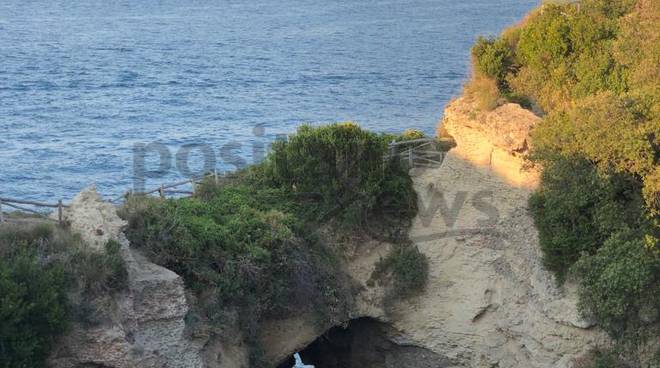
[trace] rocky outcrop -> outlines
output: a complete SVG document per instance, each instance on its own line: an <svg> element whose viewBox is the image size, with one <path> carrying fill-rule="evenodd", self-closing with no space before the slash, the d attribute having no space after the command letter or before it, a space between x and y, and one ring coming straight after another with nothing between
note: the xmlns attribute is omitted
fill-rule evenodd
<svg viewBox="0 0 660 368"><path fill-rule="evenodd" d="M605 334L580 317L576 308L577 296L571 287L558 288L553 277L542 265L537 232L527 209L528 197L538 181L538 171L528 168L523 158L530 146L529 133L540 118L514 104L503 105L490 112L480 113L466 99L458 99L448 106L441 126L457 143L439 168L413 169L414 184L419 197L419 213L410 232L411 239L429 259L429 282L424 293L402 301L388 301L384 287L368 283L377 262L387 254L387 244L368 242L347 251L346 271L358 286L353 308L346 317L346 326L362 326L348 321L369 318L379 329L352 332L350 361L375 366L502 368L569 368L592 349L610 343ZM188 319L190 304L179 276L150 262L128 245L120 230L123 224L110 205L103 203L95 192L87 191L79 196L65 212L65 219L98 251L107 239L119 239L123 245L123 255L129 269L129 287L125 292L90 302L94 308L103 309L101 318L93 324L79 322L59 344L50 360L50 366L58 368L111 367L241 368L248 366L248 349L238 332L224 331L222 338L208 328L190 326ZM259 335L265 356L274 366L305 347L318 345L318 338L327 340L329 326L319 326L311 313L263 323ZM359 349L370 352L370 356L354 356Z"/></svg>
<svg viewBox="0 0 660 368"><path fill-rule="evenodd" d="M542 265L537 232L527 209L528 197L538 178L538 173L526 170L522 156L529 146L528 133L539 119L515 104L507 104L490 113L477 114L462 98L448 106L442 125L456 142L456 148L449 152L440 168L416 172L414 181L420 202L420 213L413 226L411 237L430 260L430 278L426 292L421 296L399 303L393 310L390 323L411 343L447 357L455 367L510 367L551 368L572 367L573 361L596 346L608 344L607 336L586 321L581 319L576 309L577 296L571 287L557 288L554 278Z"/></svg>
<svg viewBox="0 0 660 368"><path fill-rule="evenodd" d="M411 239L429 259L429 282L425 292L413 298L384 305L383 290L367 285L368 276L386 248L364 244L349 259L347 271L362 286L352 318L372 317L384 326L382 336L365 339L376 342L384 360L395 361L384 352L393 352L390 356L407 357L397 366L426 367L432 361L437 367L502 368L569 368L595 348L609 345L607 335L582 318L576 308L577 296L570 284L559 289L552 274L544 269L536 230L527 208L529 195L538 182L538 171L527 167L524 156L530 147L529 134L540 118L514 104L508 104L486 113L478 112L470 102L461 98L449 104L442 123L445 132L453 137L457 147L448 152L440 168L413 169L412 173L420 208L410 233ZM315 333L307 331L295 345L296 350L310 343ZM350 342L356 350L365 343L359 339ZM318 341L310 345L312 350L318 349ZM323 339L328 340L329 333L324 333Z"/></svg>
<svg viewBox="0 0 660 368"><path fill-rule="evenodd" d="M119 368L148 367L172 367L191 368L204 367L200 353L204 341L189 339L186 333L185 317L188 310L183 282L178 275L166 269L149 262L142 256L128 249L128 244L124 238L122 252L128 268L129 278L129 289L111 298L102 297L89 301L89 306L95 309L94 321L79 321L60 343L50 360L50 366L65 368L96 366Z"/></svg>
<svg viewBox="0 0 660 368"><path fill-rule="evenodd" d="M530 111L522 108L519 104L508 103L498 107L494 111L482 112L476 107L475 103L464 96L451 102L447 107L440 128L453 137L456 143L456 148L452 151L452 155L462 158L479 168L485 169L498 176L510 185L517 187L533 188L538 184L539 176L538 169L527 167L524 157L530 146L529 135L534 126L539 122L540 118Z"/></svg>
<svg viewBox="0 0 660 368"><path fill-rule="evenodd" d="M114 295L98 295L89 300L82 300L77 314L81 314L68 334L62 338L49 359L49 366L56 368L107 367L118 368L147 368L151 367L196 368L205 367L202 351L209 338L192 338L187 332L185 318L189 310L183 281L178 275L167 269L154 264L129 246L121 231L124 222L117 216L115 207L102 200L93 187L80 193L65 212L65 219L70 223L72 231L79 233L89 246L99 252L103 251L103 245L110 238L122 243L122 253L128 272L128 289Z"/></svg>
<svg viewBox="0 0 660 368"><path fill-rule="evenodd" d="M103 200L96 190L95 186L91 186L78 194L72 201L69 207L63 209L63 220L69 224L72 232L79 234L88 246L97 251L102 251L108 240L113 239L117 239L125 222L118 217L115 206L110 203ZM51 218L57 218L57 213L52 213Z"/></svg>
<svg viewBox="0 0 660 368"><path fill-rule="evenodd" d="M399 361L399 366L416 367L429 366L428 356L437 367L502 368L571 368L592 350L610 344L606 334L578 315L576 291L569 285L559 289L552 274L544 269L536 229L527 208L529 195L538 182L538 171L527 167L524 156L530 147L529 134L540 118L516 104L503 105L491 112L480 112L468 101L462 98L449 104L442 123L443 130L454 138L456 147L449 152L439 168L414 169L412 173L419 198L419 213L410 232L411 239L429 259L429 281L425 292L415 297L389 304L384 314L382 292L367 286L365 275L374 266L377 256L369 256L377 247L367 247L352 258L349 273L363 285L363 302L356 312L357 317L372 316L385 326L382 337L366 339L370 341L380 340L380 352L392 351L394 356L406 356L405 362Z"/></svg>

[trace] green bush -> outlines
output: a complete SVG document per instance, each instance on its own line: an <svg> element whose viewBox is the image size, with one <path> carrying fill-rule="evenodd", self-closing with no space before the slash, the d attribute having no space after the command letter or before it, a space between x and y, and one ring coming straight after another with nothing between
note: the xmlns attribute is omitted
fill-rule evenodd
<svg viewBox="0 0 660 368"><path fill-rule="evenodd" d="M516 49L516 58L521 64L526 65L538 70L546 70L564 63L573 46L570 38L571 29L569 17L564 16L563 13L574 13L573 7L569 5L564 6L550 5L545 7L539 14L522 29L519 42Z"/></svg>
<svg viewBox="0 0 660 368"><path fill-rule="evenodd" d="M48 261L41 252L43 247L47 247L53 233L52 229L46 226L37 226L31 229L21 230L0 225L0 368L22 368L43 367L51 345L56 337L65 331L69 323L67 292L69 279L63 263Z"/></svg>
<svg viewBox="0 0 660 368"><path fill-rule="evenodd" d="M503 90L507 90L507 85L506 78L507 74L511 72L513 67L513 52L505 39L501 38L488 38L479 37L471 51L475 67L478 72L495 80L499 88Z"/></svg>
<svg viewBox="0 0 660 368"><path fill-rule="evenodd" d="M390 292L390 297L400 298L415 294L423 290L426 286L428 275L428 258L416 247L411 245L403 244L393 248L388 256L380 260L372 274L370 282L380 281L382 283L389 284L393 287Z"/></svg>
<svg viewBox="0 0 660 368"><path fill-rule="evenodd" d="M87 300L74 300L73 294L81 294L87 299L126 288L127 273L123 260L119 254L120 243L108 241L105 254L99 254L88 249L79 237L62 228L45 223L33 225L0 224L0 368L43 367L54 339L65 331L72 321L81 314Z"/></svg>
<svg viewBox="0 0 660 368"><path fill-rule="evenodd" d="M559 281L563 281L569 268L584 254L594 254L612 233L632 228L638 228L646 222L643 215L644 203L639 186L634 179L623 175L611 175L607 177L601 175L589 161L573 157L560 157L552 161L548 161L543 171L541 188L530 197L530 208L539 232L540 245L544 253L544 260L547 267L556 272Z"/></svg>
<svg viewBox="0 0 660 368"><path fill-rule="evenodd" d="M559 280L563 281L569 268L577 261L583 252L593 253L608 236L603 234L595 222L597 207L600 200L604 195L605 188L597 178L597 174L591 165L584 160L562 160L544 168L541 189L533 194L530 200L530 208L535 220L539 235L540 245L543 251L545 265L550 269L556 272Z"/></svg>
<svg viewBox="0 0 660 368"><path fill-rule="evenodd" d="M349 122L317 127L303 126L287 141L278 142L273 145L272 152L263 165L265 176L272 185L297 193L317 193L322 199L317 205L321 217L336 213L345 226L363 226L369 219L383 221L379 214L396 212L401 219L411 219L416 212L416 196L406 169L396 159L384 163L383 158L388 152L388 143L399 138L391 135L381 135L363 130L355 124Z"/></svg>
<svg viewBox="0 0 660 368"><path fill-rule="evenodd" d="M130 211L127 235L133 245L143 248L154 261L171 269L184 277L188 286L197 291L202 291L210 285L217 286L221 300L235 299L236 303L252 296L240 294L245 291L253 291L256 297L269 299L273 291L256 290L269 287L260 283L263 272L276 265L276 257L293 248L298 240L294 233L295 226L299 226L293 216L269 206L268 195L277 193L266 193L243 186L227 186L221 190L217 190L214 197L205 201L196 198L165 201L145 198L132 200L144 202L138 205L131 203L137 208ZM253 272L255 277L250 278L243 274Z"/></svg>
<svg viewBox="0 0 660 368"><path fill-rule="evenodd" d="M505 32L498 38L479 38L472 50L474 69L481 74L495 79L502 95L517 101L530 100L547 112L572 105L573 101L600 91L611 91L621 95L629 91L630 66L628 60L638 59L640 54L653 54L651 45L639 45L644 49L632 49L628 44L641 42L636 40L629 41L629 32L637 32L636 37L640 37L638 24L628 23L625 28L620 25L624 15L628 15L637 1L630 0L606 1L590 0L581 1L579 9L574 3L548 4L530 15L524 23ZM646 33L654 32L653 21L641 22ZM645 9L639 13L657 12L657 9ZM619 49L626 49L627 55L622 55ZM647 77L651 69L645 68L644 73Z"/></svg>
<svg viewBox="0 0 660 368"><path fill-rule="evenodd" d="M643 234L630 230L617 232L607 239L593 256L584 255L575 266L576 271L579 276L580 309L585 315L596 318L602 327L612 336L618 340L634 346L644 339L645 329L653 328L643 320L644 316L656 316L660 311L660 256L647 249Z"/></svg>
<svg viewBox="0 0 660 368"><path fill-rule="evenodd" d="M474 76L472 84L477 85L479 78L489 77L497 81L498 92L483 86L467 95L501 96L510 100L526 102L544 112L543 120L536 125L532 134L530 159L544 169L539 190L530 198L530 209L537 226L545 263L561 283L574 266L580 283L581 309L594 318L621 342L642 326L636 313L644 309L649 300L658 302L638 288L657 291L658 279L650 276L660 250L657 241L660 231L660 148L658 95L660 50L657 46L660 12L660 2L637 0L584 0L579 2L548 2L516 26L495 39L480 39L473 48ZM493 105L495 98L482 98L486 105Z"/></svg>

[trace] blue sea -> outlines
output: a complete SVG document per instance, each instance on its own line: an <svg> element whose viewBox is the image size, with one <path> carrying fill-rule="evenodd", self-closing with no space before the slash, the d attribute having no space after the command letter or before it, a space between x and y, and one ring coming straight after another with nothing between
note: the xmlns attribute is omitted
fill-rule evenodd
<svg viewBox="0 0 660 368"><path fill-rule="evenodd" d="M97 0L3 0L0 4L0 196L47 201L70 197L93 182L104 196L112 198L134 187L134 148L155 142L163 156L162 167L156 165L156 149L147 150L146 170L151 172L160 167L164 173L147 179L147 188L203 170L204 159L221 171L233 169L231 156L251 163L260 150L279 135L290 133L302 123L316 124L350 120L375 131L398 132L413 127L432 134L448 100L459 93L469 70L469 47L478 35L496 34L538 4L538 0L252 0L151 0L129 1ZM188 165L176 165L177 157L185 159Z"/></svg>

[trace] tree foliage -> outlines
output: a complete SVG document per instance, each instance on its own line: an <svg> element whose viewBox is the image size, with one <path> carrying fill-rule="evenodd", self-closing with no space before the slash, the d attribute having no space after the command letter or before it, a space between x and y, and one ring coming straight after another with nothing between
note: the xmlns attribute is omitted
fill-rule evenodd
<svg viewBox="0 0 660 368"><path fill-rule="evenodd" d="M633 341L643 341L645 331L644 327L650 323L660 304L660 258L650 256L643 237L636 230L624 230L612 234L597 251L593 256L581 258L575 267L581 278L580 299L581 309L597 319L602 327L612 336L620 340Z"/></svg>

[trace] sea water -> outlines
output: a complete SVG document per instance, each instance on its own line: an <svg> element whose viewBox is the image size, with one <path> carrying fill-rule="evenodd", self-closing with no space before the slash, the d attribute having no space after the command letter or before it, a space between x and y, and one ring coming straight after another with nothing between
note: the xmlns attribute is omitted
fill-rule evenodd
<svg viewBox="0 0 660 368"><path fill-rule="evenodd" d="M366 128L392 133L415 127L431 134L448 100L460 93L461 85L468 74L469 48L479 34L495 34L537 5L538 0L214 0L112 0L3 0L0 4L0 196L49 201L69 197L93 182L105 196L119 195L134 186L134 147L156 141L171 150L171 162L184 145L210 146L219 170L234 168L225 157L238 156L251 163L253 146L265 145L279 134L291 133L299 124L355 120ZM168 171L146 183L153 186L186 176L172 162ZM199 150L188 158L192 170L197 168Z"/></svg>

